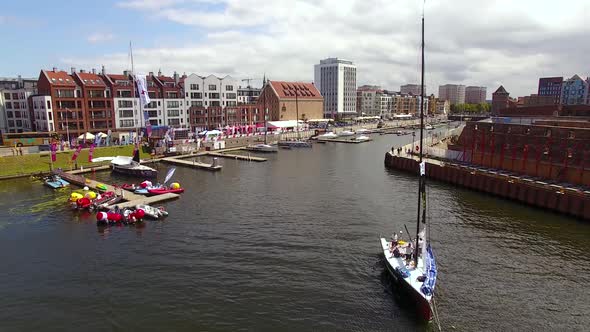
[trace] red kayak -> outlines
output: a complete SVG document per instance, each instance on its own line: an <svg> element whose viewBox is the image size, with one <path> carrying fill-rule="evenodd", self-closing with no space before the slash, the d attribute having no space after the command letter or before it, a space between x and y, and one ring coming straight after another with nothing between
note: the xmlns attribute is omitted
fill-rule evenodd
<svg viewBox="0 0 590 332"><path fill-rule="evenodd" d="M148 189L148 193L152 195L156 195L168 193L172 193L179 194L184 192L184 189L182 188L177 189L167 188L155 188L153 189Z"/></svg>

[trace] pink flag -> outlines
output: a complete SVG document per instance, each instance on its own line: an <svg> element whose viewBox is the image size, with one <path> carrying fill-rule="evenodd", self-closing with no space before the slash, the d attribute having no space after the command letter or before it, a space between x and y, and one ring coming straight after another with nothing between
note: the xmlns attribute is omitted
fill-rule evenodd
<svg viewBox="0 0 590 332"><path fill-rule="evenodd" d="M92 162L93 157L93 153L95 146L95 144L92 144L89 150L88 161L91 162Z"/></svg>
<svg viewBox="0 0 590 332"><path fill-rule="evenodd" d="M56 162L56 157L57 145L56 143L52 143L51 146L51 158L52 162Z"/></svg>
<svg viewBox="0 0 590 332"><path fill-rule="evenodd" d="M79 154L82 149L82 147L83 146L79 145L76 150L72 156L72 161L75 161L77 158Z"/></svg>

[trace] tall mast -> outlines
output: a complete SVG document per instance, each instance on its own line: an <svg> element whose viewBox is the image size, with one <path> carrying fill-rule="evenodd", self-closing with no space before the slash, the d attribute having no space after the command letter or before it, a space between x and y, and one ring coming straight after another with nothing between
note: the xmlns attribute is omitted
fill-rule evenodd
<svg viewBox="0 0 590 332"><path fill-rule="evenodd" d="M298 119L299 118L298 113L298 90L296 85L295 85L296 109L296 124L297 136L297 140L300 140L299 128Z"/></svg>
<svg viewBox="0 0 590 332"><path fill-rule="evenodd" d="M418 203L417 215L416 240L416 244L414 250L414 265L417 269L418 261L419 234L420 232L421 202L423 194L424 194L425 176L422 172L423 152L423 142L424 120L424 71L425 67L424 58L424 50L425 46L424 39L424 13L423 11L421 26L421 39L422 37L421 46L421 89L420 112L420 133L419 156L419 180ZM423 219L425 216L425 207L422 212Z"/></svg>
<svg viewBox="0 0 590 332"><path fill-rule="evenodd" d="M267 144L267 129L268 131L267 124L267 114L266 97L264 93L263 97L264 101L264 115L263 113L264 118L265 128L264 143ZM266 85L264 81L262 90L264 92L265 85ZM267 80L263 80L265 81Z"/></svg>

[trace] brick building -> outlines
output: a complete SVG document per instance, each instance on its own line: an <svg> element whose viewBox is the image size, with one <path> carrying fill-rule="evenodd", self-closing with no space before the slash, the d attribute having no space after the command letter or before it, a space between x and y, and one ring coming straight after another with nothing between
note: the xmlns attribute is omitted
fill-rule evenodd
<svg viewBox="0 0 590 332"><path fill-rule="evenodd" d="M266 104L269 110L269 121L296 120L299 114L299 120L312 119L322 119L324 115L323 108L324 99L313 83L274 81L269 81L262 91L257 104L259 109L263 108L262 104L266 98Z"/></svg>

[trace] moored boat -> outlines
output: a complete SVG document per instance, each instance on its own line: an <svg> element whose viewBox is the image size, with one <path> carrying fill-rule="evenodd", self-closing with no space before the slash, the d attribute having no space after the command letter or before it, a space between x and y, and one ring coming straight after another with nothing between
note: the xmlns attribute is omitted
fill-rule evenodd
<svg viewBox="0 0 590 332"><path fill-rule="evenodd" d="M293 148L310 148L312 147L312 143L308 141L298 140L294 140L292 141L279 141L278 144L279 147L283 148L287 147L288 149Z"/></svg>
<svg viewBox="0 0 590 332"><path fill-rule="evenodd" d="M330 132L320 135L317 136L318 139L331 139L338 138L339 136L333 132Z"/></svg>
<svg viewBox="0 0 590 332"><path fill-rule="evenodd" d="M278 152L278 147L277 145L263 144L256 144L254 145L250 145L245 148L245 150L250 151L256 152L271 153Z"/></svg>
<svg viewBox="0 0 590 332"><path fill-rule="evenodd" d="M153 178L157 176L157 170L139 163L139 150L135 150L133 157L118 156L111 161L112 169L114 171L122 174L140 177L147 178Z"/></svg>
<svg viewBox="0 0 590 332"><path fill-rule="evenodd" d="M361 142L370 141L371 139L370 137L363 135L362 135L355 137L354 141Z"/></svg>
<svg viewBox="0 0 590 332"><path fill-rule="evenodd" d="M355 131L345 130L341 132L338 135L342 137L351 136L355 135Z"/></svg>
<svg viewBox="0 0 590 332"><path fill-rule="evenodd" d="M162 187L160 188L147 188L147 190L148 194L153 195L158 195L168 193L172 193L179 194L184 192L184 188L173 189L173 188Z"/></svg>
<svg viewBox="0 0 590 332"><path fill-rule="evenodd" d="M149 205L143 204L138 204L137 206L136 204L136 209L140 209L144 211L145 212L145 216L149 217L153 219L159 219L159 218L168 216L168 212L163 208L165 207L160 207L156 208Z"/></svg>
<svg viewBox="0 0 590 332"><path fill-rule="evenodd" d="M54 174L44 179L44 184L54 189L63 188L69 186L69 182L63 179L59 176Z"/></svg>
<svg viewBox="0 0 590 332"><path fill-rule="evenodd" d="M392 277L395 285L399 291L399 297L403 305L413 304L420 318L430 322L434 318L433 301L434 292L437 276L437 268L429 237L430 229L426 219L427 212L426 177L426 164L423 160L424 132L428 126L424 127L424 15L422 21L422 62L421 83L419 156L418 207L416 225L416 234L414 238L408 233L408 242L402 241L395 232L390 241L381 236L380 241L381 250L384 255L387 269Z"/></svg>

